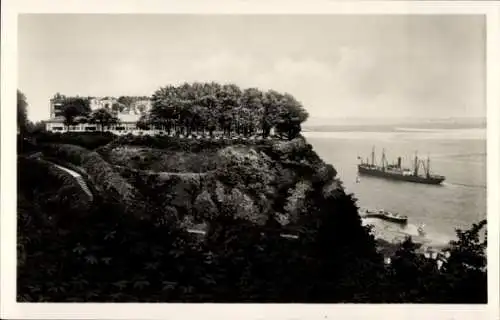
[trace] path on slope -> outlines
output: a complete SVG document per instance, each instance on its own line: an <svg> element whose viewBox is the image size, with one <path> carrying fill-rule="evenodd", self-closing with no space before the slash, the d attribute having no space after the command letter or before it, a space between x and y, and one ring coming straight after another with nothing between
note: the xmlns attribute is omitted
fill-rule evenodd
<svg viewBox="0 0 500 320"><path fill-rule="evenodd" d="M42 160L51 164L57 168L71 175L76 181L80 186L83 191L87 194L91 202L92 200L93 202L94 197L87 184L81 175L75 171L70 169L46 160ZM37 159L41 160L42 154L43 156L42 152L38 152L31 154L26 157L33 159Z"/></svg>
<svg viewBox="0 0 500 320"><path fill-rule="evenodd" d="M77 182L80 186L83 191L89 196L91 202L92 201L94 197L87 184L83 178L80 174L70 169L51 162L51 164L60 169L66 172L72 176Z"/></svg>

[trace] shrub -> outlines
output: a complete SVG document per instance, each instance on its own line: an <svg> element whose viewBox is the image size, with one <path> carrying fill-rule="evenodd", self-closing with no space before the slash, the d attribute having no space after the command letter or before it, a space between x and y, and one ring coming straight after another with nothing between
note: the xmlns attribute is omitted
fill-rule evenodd
<svg viewBox="0 0 500 320"><path fill-rule="evenodd" d="M127 212L131 212L135 214L141 214L142 218L146 218L145 212L140 213L141 208L144 204L140 196L132 186L114 170L112 166L102 159L98 153L90 151L78 146L70 145L44 145L43 150L44 154L64 160L82 168L91 178L98 190L102 191L103 196L109 201L119 206L126 206Z"/></svg>
<svg viewBox="0 0 500 320"><path fill-rule="evenodd" d="M38 143L48 143L69 144L76 145L92 150L105 145L109 143L115 139L115 137L112 133L108 132L73 132L61 133L42 132L33 136L37 139Z"/></svg>
<svg viewBox="0 0 500 320"><path fill-rule="evenodd" d="M287 214L289 219L296 222L300 216L307 212L306 204L308 193L311 189L311 184L307 182L303 181L299 181L294 188L290 190L289 195L287 202L284 208Z"/></svg>
<svg viewBox="0 0 500 320"><path fill-rule="evenodd" d="M216 152L211 150L203 150L197 153L149 148L128 145L126 146L118 146L106 151L105 155L109 162L116 165L125 166L136 169L149 170L159 172L175 172L179 173L192 172L206 172L216 169L218 164L218 158Z"/></svg>
<svg viewBox="0 0 500 320"><path fill-rule="evenodd" d="M244 146L262 146L271 145L275 142L265 140L257 141L253 141L242 139L220 139L222 140L203 139L199 140L165 136L139 136L127 135L118 137L111 143L116 146L122 145L139 146L146 146L159 149L174 151L182 151L196 153L206 150L219 150L229 146L235 146L239 145Z"/></svg>
<svg viewBox="0 0 500 320"><path fill-rule="evenodd" d="M219 151L220 163L216 172L217 178L227 185L240 188L247 190L255 194L265 192L266 187L272 184L274 180L274 174L269 165L270 160L263 154L259 154L254 150L247 151L243 149L238 149L234 147L229 147Z"/></svg>
<svg viewBox="0 0 500 320"><path fill-rule="evenodd" d="M210 193L206 190L202 191L196 198L194 204L195 216L204 220L208 220L209 221L216 217L218 212L218 208L212 200Z"/></svg>

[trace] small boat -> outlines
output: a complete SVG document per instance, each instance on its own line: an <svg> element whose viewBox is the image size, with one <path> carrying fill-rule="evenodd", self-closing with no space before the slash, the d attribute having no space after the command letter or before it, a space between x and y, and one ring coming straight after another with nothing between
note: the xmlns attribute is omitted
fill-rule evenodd
<svg viewBox="0 0 500 320"><path fill-rule="evenodd" d="M404 215L400 215L396 213L391 212L381 209L377 210L361 209L362 216L366 217L367 218L377 218L388 221L401 224L407 224L408 220L408 217Z"/></svg>

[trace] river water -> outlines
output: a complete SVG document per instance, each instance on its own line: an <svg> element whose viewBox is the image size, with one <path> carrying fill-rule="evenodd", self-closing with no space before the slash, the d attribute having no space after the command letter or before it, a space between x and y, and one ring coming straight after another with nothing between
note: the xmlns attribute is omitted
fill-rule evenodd
<svg viewBox="0 0 500 320"><path fill-rule="evenodd" d="M417 227L424 223L427 234L426 241L436 246L444 244L455 237L455 228L466 228L486 217L486 133L484 128L470 129L434 129L396 128L392 131L378 132L345 131L339 132L304 132L303 134L322 159L335 167L348 192L353 193L358 200L358 205L362 207L384 209L408 216L409 224L405 227L375 219L364 221L375 226L375 233L384 234L384 238L400 239L407 235L417 235ZM365 159L370 156L372 146L375 146L375 160L380 163L382 148L385 148L387 160L391 163L401 156L405 167L411 167L416 150L421 157L431 156L431 172L446 176L445 182L439 186L394 181L371 177L361 176L360 181L356 183L358 155Z"/></svg>

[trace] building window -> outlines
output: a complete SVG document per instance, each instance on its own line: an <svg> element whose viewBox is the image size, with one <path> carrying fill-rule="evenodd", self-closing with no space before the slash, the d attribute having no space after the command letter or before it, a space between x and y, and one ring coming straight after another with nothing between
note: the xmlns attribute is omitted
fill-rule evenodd
<svg viewBox="0 0 500 320"><path fill-rule="evenodd" d="M84 129L90 131L95 131L96 129L96 127L94 126L89 126Z"/></svg>

